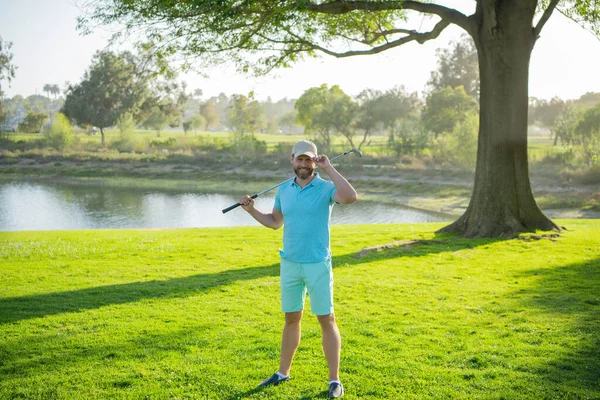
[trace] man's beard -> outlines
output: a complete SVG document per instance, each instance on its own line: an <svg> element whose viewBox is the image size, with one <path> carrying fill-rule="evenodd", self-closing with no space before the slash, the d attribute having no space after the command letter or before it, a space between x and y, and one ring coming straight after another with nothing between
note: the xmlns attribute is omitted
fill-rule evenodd
<svg viewBox="0 0 600 400"><path fill-rule="evenodd" d="M293 169L297 177L303 180L304 180L313 175L314 171L314 167L313 169L309 168L304 168L298 167Z"/></svg>

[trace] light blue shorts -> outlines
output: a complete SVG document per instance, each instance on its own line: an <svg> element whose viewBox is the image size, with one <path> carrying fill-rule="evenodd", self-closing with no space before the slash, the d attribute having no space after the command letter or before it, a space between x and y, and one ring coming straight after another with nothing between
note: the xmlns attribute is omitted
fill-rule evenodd
<svg viewBox="0 0 600 400"><path fill-rule="evenodd" d="M281 258L280 267L280 280L282 312L295 312L303 310L306 293L308 292L310 299L312 313L318 316L327 315L333 313L333 277L331 261L326 261L315 263L297 263Z"/></svg>

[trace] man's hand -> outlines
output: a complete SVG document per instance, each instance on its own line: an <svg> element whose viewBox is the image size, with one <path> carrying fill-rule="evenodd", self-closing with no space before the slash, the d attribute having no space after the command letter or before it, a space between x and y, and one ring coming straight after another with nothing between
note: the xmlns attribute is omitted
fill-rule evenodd
<svg viewBox="0 0 600 400"><path fill-rule="evenodd" d="M312 159L316 164L318 168L325 169L331 167L330 161L326 155L318 155L312 158Z"/></svg>
<svg viewBox="0 0 600 400"><path fill-rule="evenodd" d="M254 210L254 199L253 199L249 196L247 195L243 197L239 202L244 210L248 212L252 211L253 208Z"/></svg>

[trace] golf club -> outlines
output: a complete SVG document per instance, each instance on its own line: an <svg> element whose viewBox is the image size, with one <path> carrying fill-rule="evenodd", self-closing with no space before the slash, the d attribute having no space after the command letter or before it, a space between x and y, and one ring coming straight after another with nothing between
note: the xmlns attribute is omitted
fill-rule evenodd
<svg viewBox="0 0 600 400"><path fill-rule="evenodd" d="M265 193L266 193L296 178L294 177L286 180L280 183L262 191L251 196L250 197L254 199ZM330 162L334 160L344 156L351 153L359 157L363 157L359 150L353 148L345 152L334 157L329 160ZM224 214L236 208L242 204L236 203L222 210L223 215Z"/></svg>

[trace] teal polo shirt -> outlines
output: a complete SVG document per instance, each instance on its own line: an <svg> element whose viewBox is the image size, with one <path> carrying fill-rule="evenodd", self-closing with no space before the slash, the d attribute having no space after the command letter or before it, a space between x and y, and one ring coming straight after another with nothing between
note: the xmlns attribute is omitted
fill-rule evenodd
<svg viewBox="0 0 600 400"><path fill-rule="evenodd" d="M303 188L297 185L294 180L279 187L276 193L274 207L282 213L284 222L283 244L284 250L280 253L283 258L296 263L313 263L331 260L330 239L330 218L334 203L334 196L336 188L333 182L322 179L316 172L313 180Z"/></svg>

